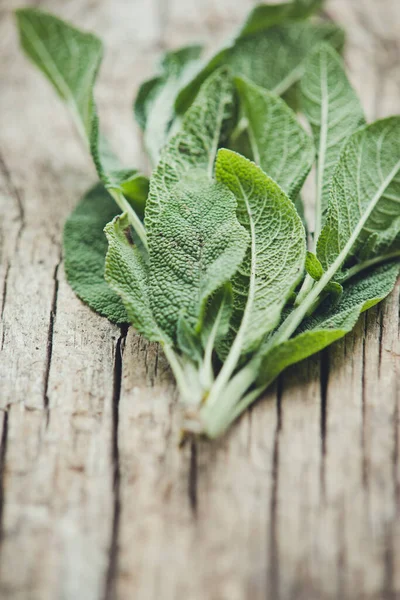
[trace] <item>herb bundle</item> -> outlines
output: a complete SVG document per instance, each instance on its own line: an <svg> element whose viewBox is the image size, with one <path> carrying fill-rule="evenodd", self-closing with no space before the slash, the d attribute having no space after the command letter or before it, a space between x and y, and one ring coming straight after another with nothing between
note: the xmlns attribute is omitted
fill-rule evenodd
<svg viewBox="0 0 400 600"><path fill-rule="evenodd" d="M344 35L337 25L307 18L323 3L319 0L296 0L277 5L260 4L252 11L233 40L206 61L201 58L202 48L194 45L166 53L158 76L142 84L133 109L144 134L144 142L154 168L149 181L143 173L122 167L100 130L92 91L103 53L100 40L34 8L16 12L22 47L53 85L71 111L80 132L93 157L101 183L88 192L66 222L64 237L65 263L68 280L78 295L92 308L116 323L129 322L150 341L160 342L175 376L184 410L184 431L215 437L221 434L267 387L288 366L314 354L350 331L361 313L380 301L392 290L399 272L400 242L400 117L391 117L367 124L359 101L346 76L340 55ZM314 163L316 167L315 221L308 251L300 191ZM301 126L293 109L300 111L310 124L311 136Z"/></svg>

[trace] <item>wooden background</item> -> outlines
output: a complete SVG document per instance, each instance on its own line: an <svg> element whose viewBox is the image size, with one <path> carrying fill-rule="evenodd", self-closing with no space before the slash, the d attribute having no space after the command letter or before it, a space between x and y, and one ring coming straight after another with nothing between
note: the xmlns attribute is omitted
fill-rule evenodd
<svg viewBox="0 0 400 600"><path fill-rule="evenodd" d="M0 312L0 407L1 452L0 509L1 534L0 598L16 600L317 600L334 599L393 600L400 597L399 348L399 290L361 319L353 333L320 355L293 369L219 442L176 447L179 422L174 383L158 347L96 315L77 300L65 281L61 249L62 226L69 211L95 178L93 167L82 149L65 110L48 85L18 50L12 11L22 2L0 1ZM130 165L146 168L137 127L132 124L131 101L140 82L154 73L154 64L163 49L202 39L215 46L236 25L253 4L252 0L49 0L36 3L98 34L105 40L107 51L96 94L105 131ZM343 24L348 34L346 58L352 80L361 95L369 118L400 112L400 0L328 0L325 14Z"/></svg>

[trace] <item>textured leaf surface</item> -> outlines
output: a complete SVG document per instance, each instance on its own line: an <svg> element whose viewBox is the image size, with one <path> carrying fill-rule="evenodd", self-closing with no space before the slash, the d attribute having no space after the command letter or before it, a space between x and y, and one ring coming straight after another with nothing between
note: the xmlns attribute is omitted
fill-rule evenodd
<svg viewBox="0 0 400 600"><path fill-rule="evenodd" d="M59 96L66 104L82 137L90 148L100 178L107 187L114 187L122 190L120 172L126 180L127 171L123 169L100 130L93 95L93 89L102 58L103 52L101 41L93 34L80 31L71 25L52 15L34 8L16 10L21 45L26 54L48 79ZM141 184L137 190L138 195L133 195L132 186L130 198L140 213L143 209L145 200L143 190L147 185L147 178L132 169L129 176L141 179Z"/></svg>
<svg viewBox="0 0 400 600"><path fill-rule="evenodd" d="M107 240L103 230L107 223L115 217L118 210L114 202L102 185L98 184L85 195L68 218L65 224L63 241L65 270L69 284L78 296L82 300L94 310L111 321L117 323L123 323L129 320L121 300L104 281L104 268L107 249Z"/></svg>
<svg viewBox="0 0 400 600"><path fill-rule="evenodd" d="M295 1L278 4L259 4L249 14L244 24L241 28L238 37L242 37L256 33L261 30L265 30L273 26L278 25L290 20L303 19L307 17L320 8L324 0L293 0Z"/></svg>
<svg viewBox="0 0 400 600"><path fill-rule="evenodd" d="M146 207L145 221L147 230L151 231L161 211L170 198L172 188L190 172L194 178L195 173L199 173L201 178L205 172L210 179L213 175L216 153L228 121L231 119L233 110L233 85L230 75L226 70L222 69L213 74L203 85L198 96L184 118L179 132L173 136L161 154L160 161L151 178L149 198Z"/></svg>
<svg viewBox="0 0 400 600"><path fill-rule="evenodd" d="M233 302L232 285L228 282L213 295L207 305L205 311L201 331L201 339L205 348L211 336L214 344L225 337L229 330L229 324L232 316Z"/></svg>
<svg viewBox="0 0 400 600"><path fill-rule="evenodd" d="M400 215L400 117L391 117L376 122L353 134L346 144L334 174L332 182L330 202L326 222L318 242L318 256L325 269L337 261L355 258L364 260L385 252L388 248L392 250L398 239L398 223Z"/></svg>
<svg viewBox="0 0 400 600"><path fill-rule="evenodd" d="M270 28L252 35L237 38L231 45L222 49L205 64L194 77L192 81L179 92L176 102L176 110L180 113L185 112L192 102L203 81L217 68L222 65L228 65L234 75L246 78L256 84L280 95L290 89L294 83L300 79L304 71L305 59L315 46L325 40L338 49L342 47L344 39L342 30L332 23L316 23L300 22L287 24ZM268 68L265 67L268 60Z"/></svg>
<svg viewBox="0 0 400 600"><path fill-rule="evenodd" d="M253 158L254 162L260 166L262 170L278 183L290 198L296 198L313 164L315 153L313 142L300 125L295 115L282 99L270 92L245 80L237 78L236 82L245 115L248 121L248 129Z"/></svg>
<svg viewBox="0 0 400 600"><path fill-rule="evenodd" d="M178 91L188 80L193 72L202 50L202 46L187 46L175 51L170 51L165 54L161 63L161 75L149 81L143 83L139 90L134 109L137 120L144 130L144 142L152 163L155 165L158 161L161 148L165 145L174 116L174 103Z"/></svg>
<svg viewBox="0 0 400 600"><path fill-rule="evenodd" d="M324 272L323 268L319 260L313 252L307 252L306 261L305 265L307 273L317 282L322 276Z"/></svg>
<svg viewBox="0 0 400 600"><path fill-rule="evenodd" d="M158 327L151 310L147 284L148 268L141 252L133 245L129 231L129 222L125 214L117 217L105 226L105 231L108 241L108 250L105 263L105 279L114 292L120 296L126 309L128 320L132 323L139 333L143 334L149 341L167 341L167 337Z"/></svg>
<svg viewBox="0 0 400 600"><path fill-rule="evenodd" d="M277 325L282 310L289 296L298 282L304 268L306 250L304 228L293 204L278 185L253 163L230 150L219 150L216 165L216 178L233 190L238 202L237 214L239 221L250 233L250 243L245 259L232 281L234 304L229 343L241 326L243 354L254 349L262 338Z"/></svg>
<svg viewBox="0 0 400 600"><path fill-rule="evenodd" d="M343 147L348 137L365 122L363 111L358 98L350 84L345 73L341 58L329 44L322 44L307 60L304 75L301 80L301 101L302 109L312 128L318 155L318 166L317 184L318 204L317 209L321 214L322 221L328 207L329 195L329 189L333 173Z"/></svg>
<svg viewBox="0 0 400 600"><path fill-rule="evenodd" d="M248 234L238 222L236 216L236 201L234 196L225 186L209 181L205 173L200 181L186 183L182 182L172 189L169 201L159 215L158 221L153 224L152 233L149 239L150 261L149 290L151 305L158 324L170 337L174 337L179 312L183 312L189 324L194 328L202 318L206 299L232 277L243 259L248 242Z"/></svg>
<svg viewBox="0 0 400 600"><path fill-rule="evenodd" d="M328 300L313 317L306 319L298 330L294 337L274 348L266 355L261 366L257 384L260 384L273 381L285 368L308 357L324 348L345 335L352 329L361 313L379 302L392 291L399 273L399 264L392 263L378 267L348 282L344 287L344 291L338 304L333 307Z"/></svg>

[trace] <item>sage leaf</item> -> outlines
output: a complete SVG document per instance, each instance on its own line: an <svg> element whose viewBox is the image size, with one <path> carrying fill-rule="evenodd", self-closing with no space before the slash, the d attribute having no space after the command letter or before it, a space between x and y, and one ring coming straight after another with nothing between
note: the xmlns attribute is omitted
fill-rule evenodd
<svg viewBox="0 0 400 600"><path fill-rule="evenodd" d="M264 357L259 370L257 385L269 383L275 379L285 368L314 354L350 332L362 312L370 308L385 298L392 290L396 282L399 272L399 264L394 262L378 267L348 282L345 286L339 303L332 310L332 305L329 301L322 305L315 315L304 320L294 336L281 344L270 349Z"/></svg>
<svg viewBox="0 0 400 600"><path fill-rule="evenodd" d="M213 71L222 65L229 66L233 75L248 79L258 85L281 95L288 91L302 77L304 70L305 60L310 52L324 40L330 43L338 50L343 46L344 37L343 32L337 25L329 23L319 23L300 22L296 23L286 23L254 34L236 38L232 44L220 50L205 64L198 71L191 81L178 93L175 105L177 113L183 114L192 103L201 85ZM266 57L275 57L268 64L266 69Z"/></svg>
<svg viewBox="0 0 400 600"><path fill-rule="evenodd" d="M296 0L291 2L287 2L280 4L259 4L248 15L244 24L240 29L238 37L243 37L254 34L260 31L263 31L273 26L278 25L290 20L298 20L306 18L318 10L323 5L323 0Z"/></svg>
<svg viewBox="0 0 400 600"><path fill-rule="evenodd" d="M354 133L347 142L343 150L333 177L329 207L325 225L318 240L317 255L324 268L332 273L338 271L342 265L350 260L367 260L389 249L393 251L398 239L398 228L392 226L399 221L400 185L400 117L390 117L377 121Z"/></svg>
<svg viewBox="0 0 400 600"><path fill-rule="evenodd" d="M341 58L329 44L321 44L308 58L300 85L301 91L301 108L311 126L317 150L317 178L315 239L318 238L328 205L331 180L342 149L348 137L365 122L363 111L358 98L347 78Z"/></svg>
<svg viewBox="0 0 400 600"><path fill-rule="evenodd" d="M210 180L213 176L215 157L222 138L227 135L227 127L233 116L234 109L233 96L233 85L229 72L223 68L214 73L203 85L196 100L184 117L179 132L174 135L162 151L160 161L151 178L149 195L146 207L145 223L147 231L151 231L165 204L169 201L172 188L183 178L187 178L189 173L195 178L198 174L201 180L204 172Z"/></svg>
<svg viewBox="0 0 400 600"><path fill-rule="evenodd" d="M290 198L296 198L314 162L315 152L313 142L300 125L293 111L288 107L284 101L274 94L244 79L236 78L235 81L243 108L244 114L248 122L248 132L254 162L260 166L264 172L277 182Z"/></svg>
<svg viewBox="0 0 400 600"><path fill-rule="evenodd" d="M52 85L58 95L68 107L78 130L87 147L91 152L99 177L106 187L115 190L114 198L124 210L131 210L130 205L117 195L124 192L124 180L135 177L139 186L135 187L130 186L130 200L133 206L138 209L138 214L142 213L147 193L147 178L136 171L123 169L119 161L104 136L99 130L99 124L93 94L93 90L103 53L102 42L91 33L82 32L71 25L52 15L35 8L25 8L16 11L16 15L21 45L28 57L42 72Z"/></svg>
<svg viewBox="0 0 400 600"><path fill-rule="evenodd" d="M149 289L150 301L155 318L160 328L167 333L170 338L175 339L178 316L182 311L191 327L200 329L207 300L218 289L225 283L229 281L242 261L248 244L248 234L236 219L236 201L234 195L223 185L208 180L205 173L200 186L200 181L181 182L172 189L170 197L153 226L149 240L150 269L149 276Z"/></svg>
<svg viewBox="0 0 400 600"><path fill-rule="evenodd" d="M68 218L64 226L63 249L65 270L68 282L79 298L95 311L115 323L127 323L129 319L120 297L108 286L104 279L105 258L107 251L107 240L103 230L107 223L115 217L118 210L114 202L102 184L96 184L80 201Z"/></svg>
<svg viewBox="0 0 400 600"><path fill-rule="evenodd" d="M213 349L216 343L222 339L227 335L229 328L229 324L232 316L233 302L233 293L231 283L229 281L211 296L205 310L201 330L201 337L204 349L206 349L208 344L211 344L211 349Z"/></svg>
<svg viewBox="0 0 400 600"><path fill-rule="evenodd" d="M177 327L177 344L179 348L185 356L190 358L195 364L200 364L202 360L203 352L201 341L193 328L189 324L184 312L182 312L178 318Z"/></svg>
<svg viewBox="0 0 400 600"><path fill-rule="evenodd" d="M160 151L167 141L170 129L175 116L174 103L178 91L189 79L195 68L202 50L202 46L194 45L167 52L161 62L161 74L157 77L143 83L140 87L134 107L136 118L144 131L144 142L152 164L156 165L159 159Z"/></svg>
<svg viewBox="0 0 400 600"><path fill-rule="evenodd" d="M257 166L245 158L229 150L223 149L218 152L216 164L216 179L227 186L235 194L238 204L237 214L239 222L247 229L250 235L250 243L245 259L232 281L234 304L229 336L224 344L234 343L240 347L240 355L256 349L262 338L278 324L283 307L297 284L303 272L306 252L304 227L292 203L280 187Z"/></svg>
<svg viewBox="0 0 400 600"><path fill-rule="evenodd" d="M143 334L148 340L169 343L167 335L159 328L151 310L148 287L148 266L143 255L133 243L130 234L130 226L128 217L124 214L114 218L104 229L108 242L108 250L105 262L105 279L111 289L121 297L129 319L139 333Z"/></svg>
<svg viewBox="0 0 400 600"><path fill-rule="evenodd" d="M313 280L318 281L320 280L324 272L324 270L319 260L315 254L311 252L307 252L305 266L307 273L311 276Z"/></svg>

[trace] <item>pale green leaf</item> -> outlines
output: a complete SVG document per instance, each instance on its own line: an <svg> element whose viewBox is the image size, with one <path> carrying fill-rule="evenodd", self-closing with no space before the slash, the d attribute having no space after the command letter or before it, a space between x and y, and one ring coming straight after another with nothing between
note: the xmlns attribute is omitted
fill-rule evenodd
<svg viewBox="0 0 400 600"><path fill-rule="evenodd" d="M311 252L307 252L305 267L307 272L315 281L319 281L323 274L324 270L319 260L315 254Z"/></svg>
<svg viewBox="0 0 400 600"><path fill-rule="evenodd" d="M315 315L305 320L292 338L269 350L264 358L259 371L257 385L265 384L272 381L287 367L308 357L324 348L345 335L353 328L361 312L375 305L387 296L392 290L396 282L399 271L399 265L395 263L390 263L378 267L346 283L340 302L333 307L329 301L322 305Z"/></svg>
<svg viewBox="0 0 400 600"><path fill-rule="evenodd" d="M306 252L304 228L293 204L278 185L253 163L232 151L223 149L219 151L216 164L216 178L233 190L238 202L237 214L239 221L249 232L251 241L244 261L232 281L234 300L234 309L227 344L240 332L241 354L255 349L263 337L277 325L284 305L297 284L303 272Z"/></svg>
<svg viewBox="0 0 400 600"><path fill-rule="evenodd" d="M190 83L185 86L179 93L176 100L176 109L178 113L184 113L191 104L202 83L214 70L222 65L228 65L232 71L233 75L246 78L258 85L281 95L290 89L303 75L305 60L309 53L324 40L328 42L338 49L342 47L344 38L343 32L337 25L330 23L318 23L301 22L286 24L270 28L248 36L236 38L232 44L220 50L205 64L198 71Z"/></svg>
<svg viewBox="0 0 400 600"><path fill-rule="evenodd" d="M158 326L151 309L147 282L148 276L148 266L142 254L133 243L130 234L130 225L127 217L124 213L106 225L105 230L108 241L108 250L105 263L105 279L112 290L120 296L125 307L129 320L138 331L151 341L158 341L169 342L168 337Z"/></svg>
<svg viewBox="0 0 400 600"><path fill-rule="evenodd" d="M306 63L304 75L301 80L301 107L312 128L317 150L317 203L316 210L319 214L317 216L316 236L318 236L328 206L329 196L329 189L334 170L345 142L349 136L365 122L363 111L358 98L347 78L341 58L329 44L323 44L311 54Z"/></svg>
<svg viewBox="0 0 400 600"><path fill-rule="evenodd" d="M178 319L177 326L177 345L180 350L185 356L190 358L194 363L200 364L202 360L203 350L201 341L194 329L188 322L184 313L181 313Z"/></svg>
<svg viewBox="0 0 400 600"><path fill-rule="evenodd" d="M215 293L210 299L206 307L201 328L201 340L205 349L211 338L212 343L212 347L226 336L229 330L229 324L232 316L233 304L233 295L231 283L229 281Z"/></svg>
<svg viewBox="0 0 400 600"><path fill-rule="evenodd" d="M85 143L90 150L99 176L105 186L123 191L122 183L118 173L122 171L126 180L127 170L123 170L119 161L111 149L107 141L99 130L99 125L93 95L93 90L103 54L102 43L97 37L90 33L80 31L71 25L52 15L35 8L17 9L16 15L21 45L26 54L48 79L59 96L66 104ZM131 187L130 201L138 209L139 215L143 210L147 178L132 169L129 176L141 179L141 185L137 188L138 196Z"/></svg>
<svg viewBox="0 0 400 600"><path fill-rule="evenodd" d="M248 242L248 234L239 224L236 217L236 201L234 195L224 186L208 180L205 173L202 179L180 183L172 188L169 200L160 213L157 221L153 221L149 244L150 261L149 290L150 302L156 319L159 325L171 338L175 338L178 316L182 310L191 328L199 325L203 318L206 302L213 293L232 277L243 259Z"/></svg>
<svg viewBox="0 0 400 600"><path fill-rule="evenodd" d="M393 251L393 246L398 236L398 229L393 227L393 223L397 223L400 215L400 117L391 117L373 123L353 134L345 145L333 177L329 207L326 222L318 242L318 256L325 269L329 269L332 274L351 259L369 259L375 256L377 251L383 253L389 249Z"/></svg>
<svg viewBox="0 0 400 600"><path fill-rule="evenodd" d="M143 83L139 90L134 108L136 117L144 131L144 140L151 162L155 165L158 161L161 148L165 145L175 115L174 104L177 93L182 86L188 81L195 68L202 50L202 46L187 46L174 51L169 51L165 54L161 63L161 73L158 77Z"/></svg>
<svg viewBox="0 0 400 600"><path fill-rule="evenodd" d="M236 83L245 116L248 122L248 130L253 159L255 163L259 165L265 173L275 180L291 199L296 198L314 162L315 152L313 142L300 125L293 111L288 107L284 101L274 94L244 79L236 78Z"/></svg>
<svg viewBox="0 0 400 600"><path fill-rule="evenodd" d="M262 30L263 31L273 26L278 25L290 20L298 20L306 18L319 9L322 5L324 0L294 0L294 1L277 4L258 4L249 14L239 32L238 37L243 37L254 34Z"/></svg>
<svg viewBox="0 0 400 600"><path fill-rule="evenodd" d="M202 180L204 172L211 179L213 175L215 158L221 139L226 133L227 124L232 118L234 108L233 103L233 84L230 76L225 68L214 73L203 85L196 100L186 114L182 122L180 131L174 135L162 151L160 161L151 178L149 196L146 207L145 221L147 230L150 231L158 219L160 212L170 200L171 189L189 173L194 177L197 172Z"/></svg>
<svg viewBox="0 0 400 600"><path fill-rule="evenodd" d="M83 197L68 218L64 227L63 247L65 270L68 282L79 298L101 315L116 323L124 323L129 321L126 311L119 297L106 283L104 279L104 268L107 249L107 240L103 230L107 223L115 217L118 211L114 202L102 185L98 184Z"/></svg>

